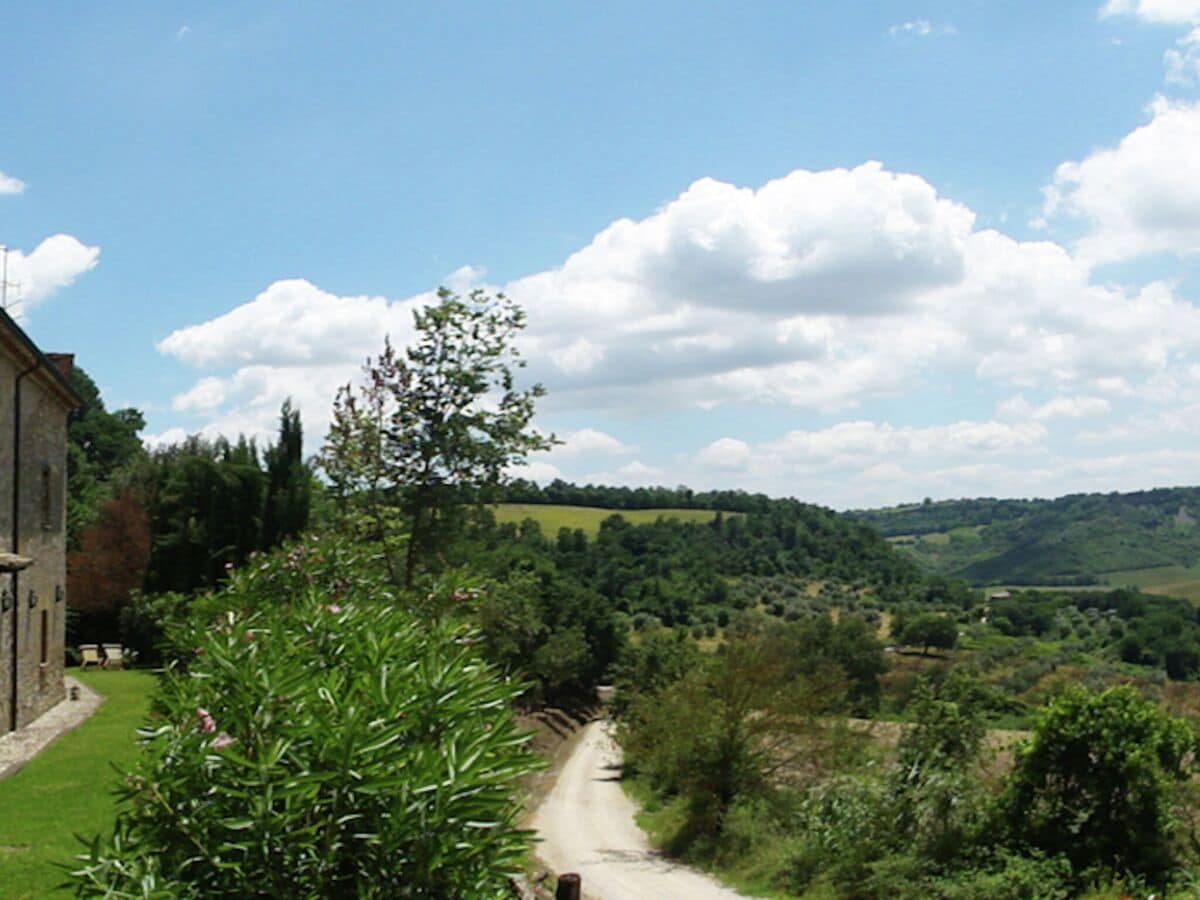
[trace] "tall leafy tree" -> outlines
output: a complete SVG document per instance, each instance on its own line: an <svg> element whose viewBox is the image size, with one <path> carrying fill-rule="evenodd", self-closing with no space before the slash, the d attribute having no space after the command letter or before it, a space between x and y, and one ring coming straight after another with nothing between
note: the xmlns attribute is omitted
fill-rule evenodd
<svg viewBox="0 0 1200 900"><path fill-rule="evenodd" d="M76 546L82 530L98 516L102 507L113 494L113 480L117 473L145 454L139 435L145 424L143 415L139 410L131 408L108 411L96 384L84 370L77 366L72 371L72 383L83 403L70 415L68 429L68 535L72 546Z"/></svg>
<svg viewBox="0 0 1200 900"><path fill-rule="evenodd" d="M540 384L521 391L515 387L514 370L524 366L513 341L525 324L524 312L507 297L475 290L466 298L441 287L436 303L415 313L415 340L402 352L387 342L381 356L366 363L364 385L342 387L334 401L333 420L321 461L343 509L355 509L383 543L392 579L410 587L420 561L440 552L467 507L480 504L511 467L525 460L530 452L549 448L555 440L530 428L535 402L545 392ZM402 573L396 555L401 531L407 531Z"/></svg>
<svg viewBox="0 0 1200 900"><path fill-rule="evenodd" d="M145 584L152 591L172 590L185 592L218 584L230 567L241 563L260 546L261 518L265 480L254 444L242 438L234 445L222 438L210 443L194 436L183 443L155 452L147 490L154 542Z"/></svg>
<svg viewBox="0 0 1200 900"><path fill-rule="evenodd" d="M657 787L682 795L687 801L688 828L696 835L717 835L724 825L725 814L738 798L766 792L820 757L822 717L840 703L845 681L831 668L808 676L795 673L786 634L752 630L731 639L720 654L704 660L657 692L637 693L620 723L619 736L629 764L646 774Z"/></svg>
<svg viewBox="0 0 1200 900"><path fill-rule="evenodd" d="M212 587L223 580L229 568L240 564L255 550L271 548L301 532L308 523L312 475L302 458L302 427L299 413L287 401L281 409L278 441L260 454L254 442L240 436L235 443L220 437L211 442L198 437L154 451L140 475L154 542L145 579L147 590L189 592L201 587Z"/></svg>
<svg viewBox="0 0 1200 900"><path fill-rule="evenodd" d="M117 632L117 619L121 608L128 603L132 591L141 588L151 549L149 521L138 492L134 488L125 486L103 504L96 518L79 536L79 547L67 554L69 606L78 614L72 622L73 637L80 639L111 639Z"/></svg>
<svg viewBox="0 0 1200 900"><path fill-rule="evenodd" d="M285 539L298 535L308 526L311 498L311 474L303 459L303 432L299 410L293 409L290 398L281 407L278 442L266 450L263 455L266 472L266 494L262 518L262 548L267 549L275 546Z"/></svg>

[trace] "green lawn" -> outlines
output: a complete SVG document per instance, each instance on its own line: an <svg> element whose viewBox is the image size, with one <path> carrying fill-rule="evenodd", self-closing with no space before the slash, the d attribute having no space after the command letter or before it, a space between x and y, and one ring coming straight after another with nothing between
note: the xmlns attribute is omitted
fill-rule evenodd
<svg viewBox="0 0 1200 900"><path fill-rule="evenodd" d="M91 835L110 832L114 817L113 785L117 777L111 766L129 767L137 752L136 729L145 722L155 676L145 671L72 671L73 675L108 698L96 713L78 728L58 739L20 771L0 782L0 898L39 898L49 896L69 896L69 892L54 889L63 882L63 873L53 863L70 863L81 848L74 834Z"/></svg>
<svg viewBox="0 0 1200 900"><path fill-rule="evenodd" d="M603 520L616 512L631 524L652 523L660 517L684 521L709 522L715 515L715 511L698 509L665 509L619 510L563 505L521 504L501 504L491 507L498 523L519 523L527 518L537 520L545 537L554 538L560 528L583 529L589 537L595 537ZM739 513L725 513L727 517Z"/></svg>

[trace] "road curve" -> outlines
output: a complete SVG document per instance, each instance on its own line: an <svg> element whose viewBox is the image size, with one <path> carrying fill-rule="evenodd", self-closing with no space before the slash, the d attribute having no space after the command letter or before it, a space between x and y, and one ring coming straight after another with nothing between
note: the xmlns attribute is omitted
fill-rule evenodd
<svg viewBox="0 0 1200 900"><path fill-rule="evenodd" d="M556 873L579 872L585 896L599 900L725 900L742 896L710 878L684 866L668 861L651 848L645 835L635 824L636 806L619 786L621 751L610 736L608 721L589 723L561 771L556 784L535 813L532 824L541 840L536 852Z"/></svg>

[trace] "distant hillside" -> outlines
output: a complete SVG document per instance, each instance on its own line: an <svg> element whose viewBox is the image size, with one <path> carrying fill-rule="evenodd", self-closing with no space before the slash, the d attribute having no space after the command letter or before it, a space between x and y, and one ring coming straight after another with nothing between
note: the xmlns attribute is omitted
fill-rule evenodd
<svg viewBox="0 0 1200 900"><path fill-rule="evenodd" d="M1136 583L1152 589L1158 582L1154 569L1178 586L1194 580L1187 571L1200 560L1200 488L1172 488L1121 494L1076 494L1053 500L999 500L991 498L934 502L881 509L849 512L845 515L873 526L896 546L936 572L962 577L976 584L1054 584Z"/></svg>

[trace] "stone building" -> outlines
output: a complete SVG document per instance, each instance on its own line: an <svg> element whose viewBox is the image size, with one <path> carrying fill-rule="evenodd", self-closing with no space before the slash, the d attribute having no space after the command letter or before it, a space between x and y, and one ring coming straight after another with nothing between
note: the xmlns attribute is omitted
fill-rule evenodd
<svg viewBox="0 0 1200 900"><path fill-rule="evenodd" d="M70 384L71 355L45 355L4 311L0 309L0 735L23 727L64 698L63 676L66 612L66 458L68 413L81 402Z"/></svg>

